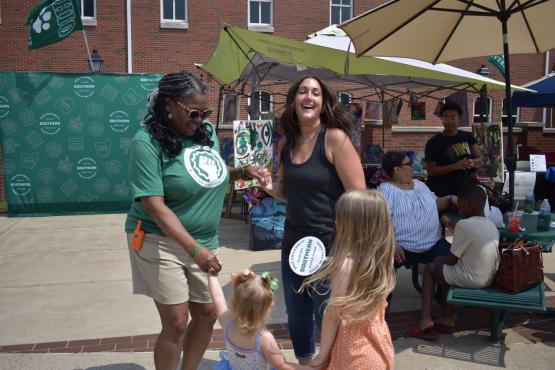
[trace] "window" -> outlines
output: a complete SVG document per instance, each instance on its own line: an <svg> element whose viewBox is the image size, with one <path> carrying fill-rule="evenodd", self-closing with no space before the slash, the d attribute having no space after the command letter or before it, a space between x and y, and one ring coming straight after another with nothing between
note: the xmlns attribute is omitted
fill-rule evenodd
<svg viewBox="0 0 555 370"><path fill-rule="evenodd" d="M96 26L96 0L80 0L81 17L83 25L90 26Z"/></svg>
<svg viewBox="0 0 555 370"><path fill-rule="evenodd" d="M479 96L474 99L473 122L475 123L479 123L481 122L480 113L482 105L482 101L480 96L479 98ZM485 109L483 112L483 122L491 122L492 112L492 98L488 96L487 99L485 106L486 105Z"/></svg>
<svg viewBox="0 0 555 370"><path fill-rule="evenodd" d="M501 113L502 121L502 125L505 126L508 124L507 117L508 116L507 112L506 103L506 98L504 98L502 102L502 115ZM518 108L513 106L512 109L513 113L512 114L512 122L514 126L518 120L519 110Z"/></svg>
<svg viewBox="0 0 555 370"><path fill-rule="evenodd" d="M273 23L272 10L273 5L271 0L261 0L255 1L249 0L249 7L248 11L249 27L271 27Z"/></svg>
<svg viewBox="0 0 555 370"><path fill-rule="evenodd" d="M352 18L353 14L352 13L352 0L331 0L330 5L330 24L339 24L344 22Z"/></svg>
<svg viewBox="0 0 555 370"><path fill-rule="evenodd" d="M81 0L81 17L84 18L96 18L96 0Z"/></svg>
<svg viewBox="0 0 555 370"><path fill-rule="evenodd" d="M344 106L346 106L350 103L352 102L352 96L350 93L344 92L339 92L338 95L338 99L340 103Z"/></svg>
<svg viewBox="0 0 555 370"><path fill-rule="evenodd" d="M257 111L255 115L258 116L258 113L260 113L260 119L268 119L272 118L273 114L273 97L271 93L264 91L255 91L255 107ZM249 108L250 106L250 97L249 99ZM249 119L251 119L250 114L249 115Z"/></svg>
<svg viewBox="0 0 555 370"><path fill-rule="evenodd" d="M161 28L188 28L187 0L161 0Z"/></svg>

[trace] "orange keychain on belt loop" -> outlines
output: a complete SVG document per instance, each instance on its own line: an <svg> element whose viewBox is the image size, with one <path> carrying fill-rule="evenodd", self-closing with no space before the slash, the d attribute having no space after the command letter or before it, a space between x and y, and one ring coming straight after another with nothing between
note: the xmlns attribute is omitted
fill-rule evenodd
<svg viewBox="0 0 555 370"><path fill-rule="evenodd" d="M132 246L134 250L138 251L142 248L144 237L144 232L141 228L142 224L142 220L139 219L137 223L136 227L133 233L132 242Z"/></svg>

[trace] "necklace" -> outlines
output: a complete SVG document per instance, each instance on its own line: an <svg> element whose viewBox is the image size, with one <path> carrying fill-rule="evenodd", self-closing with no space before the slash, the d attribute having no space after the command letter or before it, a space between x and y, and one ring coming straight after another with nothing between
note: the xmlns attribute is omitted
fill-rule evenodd
<svg viewBox="0 0 555 370"><path fill-rule="evenodd" d="M302 143L306 143L310 142L315 139L318 135L320 131L320 128L316 129L318 130L313 131L315 132L308 138L304 138L301 134L300 136L300 140Z"/></svg>
<svg viewBox="0 0 555 370"><path fill-rule="evenodd" d="M317 135L318 134L313 134L315 135L311 135L313 136L311 137L307 139L306 139L301 136L300 139L301 137L301 142L303 143L307 143L313 140Z"/></svg>

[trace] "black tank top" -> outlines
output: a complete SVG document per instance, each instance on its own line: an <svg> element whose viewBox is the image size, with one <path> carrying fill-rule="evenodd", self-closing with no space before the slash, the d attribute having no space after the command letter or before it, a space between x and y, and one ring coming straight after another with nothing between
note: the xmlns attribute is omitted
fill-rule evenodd
<svg viewBox="0 0 555 370"><path fill-rule="evenodd" d="M285 152L282 157L283 173L283 181L287 197L287 206L282 249L288 251L301 238L307 236L316 236L322 241L328 250L335 235L335 205L340 195L344 192L344 188L335 168L328 160L325 153L325 129L319 134L312 153L308 160L301 164L294 164L291 159L291 150L289 146L284 147Z"/></svg>

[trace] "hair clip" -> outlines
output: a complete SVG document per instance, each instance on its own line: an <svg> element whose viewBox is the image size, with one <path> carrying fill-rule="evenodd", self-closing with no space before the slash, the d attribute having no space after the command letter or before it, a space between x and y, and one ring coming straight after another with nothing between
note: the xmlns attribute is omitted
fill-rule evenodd
<svg viewBox="0 0 555 370"><path fill-rule="evenodd" d="M274 293L276 293L278 289L279 285L277 280L273 277L271 273L267 271L265 271L261 273L261 277L266 283L269 289Z"/></svg>

